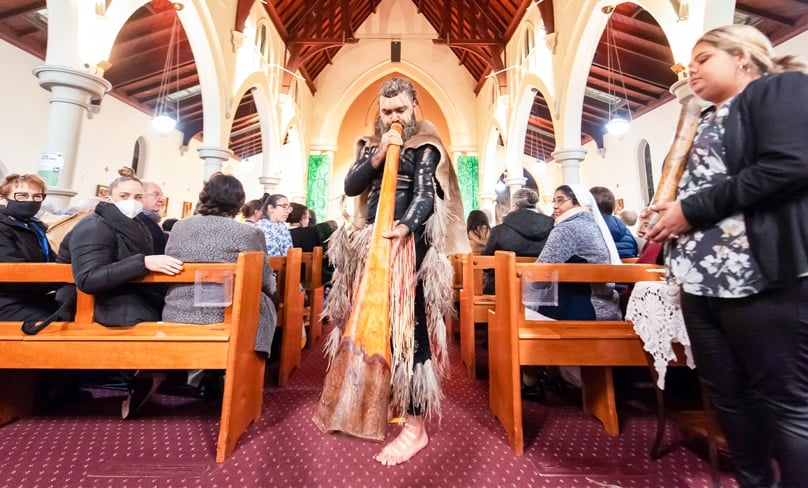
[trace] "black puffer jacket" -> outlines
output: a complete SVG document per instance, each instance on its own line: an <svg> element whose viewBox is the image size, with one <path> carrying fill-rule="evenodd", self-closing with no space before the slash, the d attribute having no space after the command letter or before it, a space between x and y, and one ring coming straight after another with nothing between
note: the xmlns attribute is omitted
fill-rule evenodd
<svg viewBox="0 0 808 488"><path fill-rule="evenodd" d="M23 223L7 215L4 206L0 206L0 262L52 262L56 260L53 251L48 248L47 255L40 245L40 238L33 226L37 227L44 233L47 228L42 222L36 219L31 219L28 223ZM38 320L46 317L56 309L56 304L51 293L60 285L43 285L2 283L0 287L0 320Z"/></svg>
<svg viewBox="0 0 808 488"><path fill-rule="evenodd" d="M59 261L72 263L72 271L78 288L83 292L95 295L95 321L108 326L129 326L140 322L160 320L166 288L162 286L131 284L127 283L147 275L145 256L153 253L151 238L146 228L139 221L125 217L113 204L102 202L97 205L94 213L81 221L63 240L59 253Z"/></svg>
<svg viewBox="0 0 808 488"><path fill-rule="evenodd" d="M512 211L504 217L502 223L491 229L486 247L481 254L486 255L494 255L495 251L500 250L514 251L517 256L539 256L553 227L553 219L547 216L532 210L523 208Z"/></svg>
<svg viewBox="0 0 808 488"><path fill-rule="evenodd" d="M550 217L530 209L521 208L508 213L503 219L502 223L491 229L486 246L480 254L485 255L494 255L495 251L500 250L513 251L518 256L534 256L538 257L543 249L555 221ZM484 280L483 293L492 295L495 291L493 270L486 270L484 274Z"/></svg>

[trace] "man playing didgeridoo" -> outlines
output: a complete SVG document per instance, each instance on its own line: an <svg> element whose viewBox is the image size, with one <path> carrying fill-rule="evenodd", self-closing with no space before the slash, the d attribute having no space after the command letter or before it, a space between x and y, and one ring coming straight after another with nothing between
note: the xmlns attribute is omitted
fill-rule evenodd
<svg viewBox="0 0 808 488"><path fill-rule="evenodd" d="M439 381L447 366L444 314L452 312L452 270L445 254L469 251L458 184L455 171L434 125L427 121L415 121L415 114L418 104L415 90L409 80L394 78L381 84L379 100L380 111L376 136L363 138L357 144L357 158L345 179L345 194L356 197L356 217L352 226L338 230L330 241L329 254L335 265L334 283L324 315L339 326L332 331L327 348L333 357L339 344L340 332L352 307L364 307L364 303L350 303L356 277L363 272L367 244L380 202L382 177L388 146L401 145L395 194L390 197L395 199L393 227L380 235L392 241L390 305L391 364L391 412L404 418L404 425L399 435L374 458L383 465L396 465L408 460L429 444L424 418L440 414L441 391ZM395 122L403 127L401 134L391 128Z"/></svg>

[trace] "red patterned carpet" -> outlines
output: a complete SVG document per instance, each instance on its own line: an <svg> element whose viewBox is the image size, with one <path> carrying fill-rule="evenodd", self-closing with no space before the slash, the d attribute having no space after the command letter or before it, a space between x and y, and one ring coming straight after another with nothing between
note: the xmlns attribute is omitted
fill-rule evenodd
<svg viewBox="0 0 808 488"><path fill-rule="evenodd" d="M595 419L583 414L579 406L550 397L547 405L525 401L526 455L516 458L506 443L504 431L488 411L488 382L468 380L460 367L457 347L452 348L453 371L445 386L443 421L430 424L431 443L422 454L402 466L382 467L370 458L380 449L380 444L321 434L309 418L321 388L325 365L318 348L304 350L303 364L285 388L267 387L263 417L245 433L232 456L223 464L214 463L214 448L218 427L218 406L216 402L160 394L144 408L142 418L125 422L119 419L121 393L93 390L95 398L58 408L55 412L18 421L0 428L0 486L7 487L349 487L484 487L507 486L591 488L712 487L709 463L681 444L677 428L669 424L667 441L675 448L660 460L652 461L647 455L655 430L655 419L647 409L622 406L624 427L620 438L608 437ZM722 473L722 487L737 487L728 472ZM392 427L387 437L393 437L398 429Z"/></svg>

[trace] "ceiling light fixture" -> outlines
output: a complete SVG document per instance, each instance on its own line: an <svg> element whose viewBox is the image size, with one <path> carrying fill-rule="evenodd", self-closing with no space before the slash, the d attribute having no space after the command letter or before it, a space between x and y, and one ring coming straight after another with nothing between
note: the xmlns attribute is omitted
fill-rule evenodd
<svg viewBox="0 0 808 488"><path fill-rule="evenodd" d="M161 78L157 100L152 120L152 125L158 132L167 133L174 130L179 120L180 111L178 98L173 100L168 93L173 81L175 88L174 93L179 92L179 64L180 60L179 39L179 19L177 13L183 9L183 4L179 2L172 3L175 10L170 35L166 58Z"/></svg>
<svg viewBox="0 0 808 488"><path fill-rule="evenodd" d="M610 15L606 27L607 68L608 76L608 95L609 93L608 112L609 118L605 126L608 133L621 138L629 129L631 118L631 112L626 90L624 78L620 63L618 52L611 20L611 15L614 11L614 7L604 7L603 12ZM618 77L623 91L623 96L621 99L614 88L615 81L614 77ZM625 118L621 113L625 113ZM625 110L621 109L625 106Z"/></svg>

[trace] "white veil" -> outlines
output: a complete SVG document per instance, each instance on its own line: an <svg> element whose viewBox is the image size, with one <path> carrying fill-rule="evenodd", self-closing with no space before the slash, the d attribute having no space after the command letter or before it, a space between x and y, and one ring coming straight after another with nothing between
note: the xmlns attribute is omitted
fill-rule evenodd
<svg viewBox="0 0 808 488"><path fill-rule="evenodd" d="M621 264L622 260L619 256L614 240L597 206L595 199L587 189L578 184L568 184L575 196L581 206L589 209L593 216L603 236L610 255L610 260L612 264Z"/></svg>

